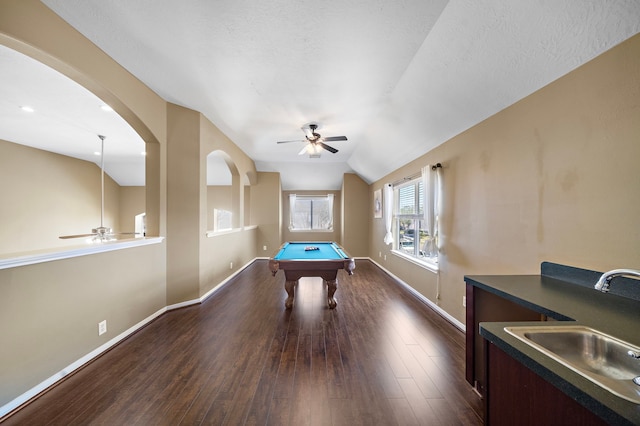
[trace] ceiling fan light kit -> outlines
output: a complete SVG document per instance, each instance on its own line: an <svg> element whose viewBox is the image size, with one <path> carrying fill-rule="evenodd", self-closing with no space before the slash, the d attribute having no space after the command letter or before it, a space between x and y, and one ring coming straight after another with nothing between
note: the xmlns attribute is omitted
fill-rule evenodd
<svg viewBox="0 0 640 426"><path fill-rule="evenodd" d="M300 127L305 133L305 140L278 141L277 144L296 142L304 142L309 143L297 154L300 155L309 154L311 158L318 158L320 153L323 149L335 154L339 150L323 143L327 141L344 141L348 140L346 136L341 136L323 137L315 131L318 129L318 124L314 123L310 123L310 124Z"/></svg>
<svg viewBox="0 0 640 426"><path fill-rule="evenodd" d="M112 228L106 227L100 226L102 227L94 228L92 230L92 238L88 239L88 242L102 242L111 241L116 239L114 234Z"/></svg>

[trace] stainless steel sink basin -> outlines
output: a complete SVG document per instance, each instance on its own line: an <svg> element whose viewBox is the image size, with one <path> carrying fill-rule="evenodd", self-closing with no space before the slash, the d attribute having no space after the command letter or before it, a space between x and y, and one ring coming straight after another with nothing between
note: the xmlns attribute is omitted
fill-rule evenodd
<svg viewBox="0 0 640 426"><path fill-rule="evenodd" d="M505 327L505 331L595 383L620 397L640 405L640 386L634 382L635 378L640 377L640 359L636 359L633 355L640 355L640 348L611 336L588 327L573 325L566 325L548 326L519 326Z"/></svg>

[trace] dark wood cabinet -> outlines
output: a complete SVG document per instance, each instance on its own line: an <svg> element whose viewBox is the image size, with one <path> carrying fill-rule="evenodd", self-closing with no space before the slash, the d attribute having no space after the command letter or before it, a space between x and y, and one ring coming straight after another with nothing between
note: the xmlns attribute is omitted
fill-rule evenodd
<svg viewBox="0 0 640 426"><path fill-rule="evenodd" d="M466 379L484 399L485 425L640 425L640 406L585 381L569 370L550 361L542 354L528 347L504 330L505 325L514 325L520 322L535 323L541 321L574 321L620 338L633 344L639 344L636 324L640 298L605 294L594 290L593 284L603 273L544 262L539 275L465 275L466 291Z"/></svg>
<svg viewBox="0 0 640 426"><path fill-rule="evenodd" d="M466 367L466 379L483 397L485 393L485 349L484 340L479 333L479 322L531 321L546 320L545 316L499 296L467 283L466 288Z"/></svg>
<svg viewBox="0 0 640 426"><path fill-rule="evenodd" d="M485 426L527 426L552 425L575 426L606 425L607 423L525 366L494 345L485 341L487 361L487 376L485 400Z"/></svg>

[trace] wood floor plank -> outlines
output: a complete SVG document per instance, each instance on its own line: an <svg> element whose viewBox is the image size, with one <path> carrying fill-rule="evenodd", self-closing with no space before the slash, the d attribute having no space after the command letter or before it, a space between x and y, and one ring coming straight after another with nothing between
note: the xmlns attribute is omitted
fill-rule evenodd
<svg viewBox="0 0 640 426"><path fill-rule="evenodd" d="M424 397L421 391L413 379L399 379L399 382L402 388L406 398L414 414L420 425L432 425L436 426L441 424L435 413Z"/></svg>
<svg viewBox="0 0 640 426"><path fill-rule="evenodd" d="M296 287L296 298L292 309L285 310L284 274L271 276L266 260L256 260L202 304L167 312L3 421L2 426L23 425L151 424L156 425L291 425L326 426L443 424L448 425L482 425L482 402L464 379L464 335L369 261L359 260L353 277L338 271L337 309L328 309L326 285L318 278L302 278Z"/></svg>
<svg viewBox="0 0 640 426"><path fill-rule="evenodd" d="M395 424L406 426L415 426L419 424L408 401L403 397L401 398L393 398L389 399L390 405L392 409L393 414L395 418Z"/></svg>

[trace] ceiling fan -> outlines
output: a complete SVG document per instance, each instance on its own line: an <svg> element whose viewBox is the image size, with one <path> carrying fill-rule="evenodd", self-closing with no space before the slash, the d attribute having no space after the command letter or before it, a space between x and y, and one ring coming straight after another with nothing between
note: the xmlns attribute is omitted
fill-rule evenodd
<svg viewBox="0 0 640 426"><path fill-rule="evenodd" d="M306 153L311 155L320 153L322 149L324 149L332 153L337 153L338 150L324 143L328 141L346 141L348 137L343 136L322 137L319 133L315 132L319 125L312 123L307 126L303 126L302 129L305 133L305 140L279 141L277 142L278 144L296 142L308 142L308 144L300 151L298 155L302 155Z"/></svg>
<svg viewBox="0 0 640 426"><path fill-rule="evenodd" d="M104 219L104 141L107 136L98 135L101 141L101 166L100 164L101 172L101 213L100 226L96 228L92 229L91 233L59 236L60 239L64 239L83 238L92 237L91 242L102 242L114 240L117 235L136 235L136 233L113 233L112 228L105 227L103 223Z"/></svg>

